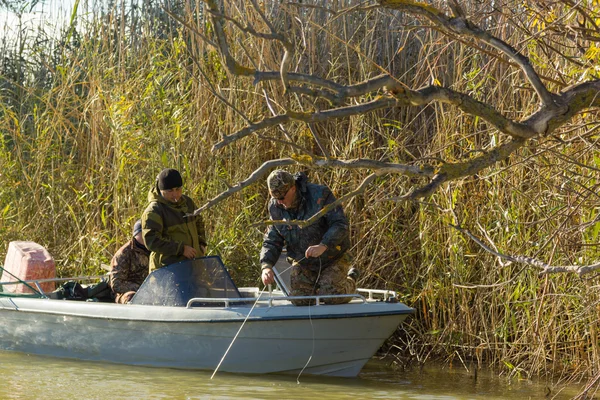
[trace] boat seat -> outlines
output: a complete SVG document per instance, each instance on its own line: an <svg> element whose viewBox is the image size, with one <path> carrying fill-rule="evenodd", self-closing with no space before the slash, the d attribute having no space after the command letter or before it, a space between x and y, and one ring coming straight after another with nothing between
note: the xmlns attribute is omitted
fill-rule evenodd
<svg viewBox="0 0 600 400"><path fill-rule="evenodd" d="M289 296L291 291L291 264L287 260L287 253L284 248L276 264L272 267L277 285L282 292L287 296Z"/></svg>

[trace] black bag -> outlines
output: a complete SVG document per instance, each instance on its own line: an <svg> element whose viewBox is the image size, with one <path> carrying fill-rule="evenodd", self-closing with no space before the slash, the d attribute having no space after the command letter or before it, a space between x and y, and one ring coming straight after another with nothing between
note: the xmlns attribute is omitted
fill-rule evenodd
<svg viewBox="0 0 600 400"><path fill-rule="evenodd" d="M103 302L113 302L114 300L113 296L112 291L107 281L103 280L99 282L99 283L87 286L87 300L94 299Z"/></svg>
<svg viewBox="0 0 600 400"><path fill-rule="evenodd" d="M53 299L75 300L80 301L90 301L113 302L112 292L107 281L103 280L99 282L99 283L85 286L75 281L68 281L47 296Z"/></svg>

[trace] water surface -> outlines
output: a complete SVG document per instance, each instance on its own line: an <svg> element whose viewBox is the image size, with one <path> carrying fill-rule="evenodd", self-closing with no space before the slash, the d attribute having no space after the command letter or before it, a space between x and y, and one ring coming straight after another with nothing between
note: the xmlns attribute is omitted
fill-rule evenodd
<svg viewBox="0 0 600 400"><path fill-rule="evenodd" d="M241 375L218 372L211 381L211 371L191 371L162 368L149 368L61 359L0 351L0 399L64 399L68 398L95 399L310 399L437 399L452 400L475 399L568 399L577 394L577 388L561 388L545 383L499 377L491 371L478 373L477 379L466 368L455 369L439 366L427 366L423 369L415 368L408 371L400 371L390 366L389 361L371 360L357 378L331 378L300 375Z"/></svg>

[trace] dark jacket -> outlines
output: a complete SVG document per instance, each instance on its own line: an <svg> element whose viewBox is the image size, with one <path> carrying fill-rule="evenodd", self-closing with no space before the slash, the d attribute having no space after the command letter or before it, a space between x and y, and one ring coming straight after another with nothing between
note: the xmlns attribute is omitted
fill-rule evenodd
<svg viewBox="0 0 600 400"><path fill-rule="evenodd" d="M349 231L349 225L342 208L339 204L338 206L328 212L312 225L302 228L297 225L270 225L265 232L260 257L261 265L273 266L277 261L285 244L288 256L301 263L300 265L312 268L326 267L341 257L350 248ZM293 210L287 210L273 199L269 202L269 212L271 220L306 220L321 210L326 205L336 200L330 189L326 186L309 183L305 174L301 173L295 175L297 192L300 197L297 209ZM318 258L304 258L307 247L318 244L327 244L327 250Z"/></svg>
<svg viewBox="0 0 600 400"><path fill-rule="evenodd" d="M135 239L132 238L129 242L125 243L114 255L111 261L111 273L109 279L109 284L114 296L118 301L119 296L130 291L137 291L149 273L149 256L150 252L146 249L140 246L136 245Z"/></svg>
<svg viewBox="0 0 600 400"><path fill-rule="evenodd" d="M203 220L199 215L187 218L186 214L193 213L196 207L192 199L183 194L177 204L168 201L161 194L156 184L148 195L149 204L142 216L142 233L146 246L151 252L149 264L149 271L187 259L183 255L184 245L192 246L198 252L198 256L203 256L207 245Z"/></svg>

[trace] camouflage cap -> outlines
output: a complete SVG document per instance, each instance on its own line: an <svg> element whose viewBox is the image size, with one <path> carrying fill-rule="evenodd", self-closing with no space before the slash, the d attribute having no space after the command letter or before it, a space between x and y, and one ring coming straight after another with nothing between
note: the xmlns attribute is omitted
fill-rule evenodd
<svg viewBox="0 0 600 400"><path fill-rule="evenodd" d="M275 170L270 173L267 179L267 184L272 196L276 198L280 198L284 196L288 191L295 183L293 175L288 172L284 170Z"/></svg>

